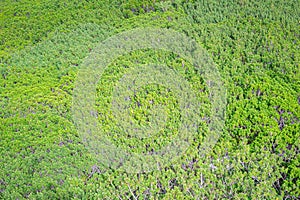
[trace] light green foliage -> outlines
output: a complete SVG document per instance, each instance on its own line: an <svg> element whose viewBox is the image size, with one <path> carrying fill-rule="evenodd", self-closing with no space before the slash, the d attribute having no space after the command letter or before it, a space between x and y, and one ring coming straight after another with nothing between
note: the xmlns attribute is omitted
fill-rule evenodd
<svg viewBox="0 0 300 200"><path fill-rule="evenodd" d="M0 173L0 199L70 199L233 199L296 199L300 197L300 153L300 114L299 35L300 9L299 1L266 1L234 0L184 1L179 0L160 1L8 1L0 1ZM201 124L193 142L185 154L167 166L157 166L158 170L148 173L131 174L107 168L99 163L87 149L79 136L72 120L71 108L74 83L80 66L83 60L98 43L117 33L134 28L147 26L172 28L193 38L208 51L220 71L227 93L226 124L223 133L211 152L203 157L201 153L201 143L208 132L207 120ZM116 83L126 71L143 64L162 63L175 70L189 82L201 104L201 114L206 117L210 116L210 106L206 84L190 63L172 52L150 50L146 49L132 52L117 59L108 67L97 87L97 99L96 104L99 122L104 130L112 133L111 139L114 143L134 152L151 152L171 139L177 128L178 110L178 103L174 94L165 87L153 84L143 87L131 101L132 116L138 123L146 124L153 105L158 104L166 104L165 111L168 117L166 129L151 138L140 140L120 134L111 110L112 93Z"/></svg>

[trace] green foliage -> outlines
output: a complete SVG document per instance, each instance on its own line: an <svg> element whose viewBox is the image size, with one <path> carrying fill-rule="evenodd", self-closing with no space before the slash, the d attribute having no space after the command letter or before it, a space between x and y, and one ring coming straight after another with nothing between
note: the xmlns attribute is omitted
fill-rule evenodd
<svg viewBox="0 0 300 200"><path fill-rule="evenodd" d="M38 1L4 1L0 3L1 38L0 51L0 199L70 199L263 199L296 199L300 197L299 163L300 159L300 115L299 36L300 8L299 1L252 1L248 0L234 1L217 0L200 1ZM201 155L201 143L208 132L208 120L204 121L199 128L193 143L183 156L168 166L158 166L158 170L148 173L131 174L103 167L86 148L74 126L71 111L74 84L81 62L99 42L117 33L134 28L147 26L172 28L193 38L209 52L220 71L227 93L226 125L224 131L212 152L205 156ZM99 122L104 130L113 134L109 135L115 144L137 153L155 151L171 139L178 126L179 111L175 95L165 87L158 85L148 85L142 88L131 102L132 117L139 123L146 124L152 108L157 104L166 104L165 111L168 117L166 128L152 137L141 140L123 135L119 133L117 124L111 112L112 92L119 79L129 70L140 65L152 63L162 63L175 70L190 83L201 104L202 118L211 116L206 83L189 62L170 52L149 50L139 50L120 57L109 65L97 87L96 105Z"/></svg>

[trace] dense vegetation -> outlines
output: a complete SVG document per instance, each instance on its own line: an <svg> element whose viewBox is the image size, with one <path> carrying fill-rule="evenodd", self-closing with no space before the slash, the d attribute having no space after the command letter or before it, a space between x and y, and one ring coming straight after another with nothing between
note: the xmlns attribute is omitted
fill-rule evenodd
<svg viewBox="0 0 300 200"><path fill-rule="evenodd" d="M85 199L300 199L300 78L299 71L300 4L298 0L282 1L223 0L193 1L178 0L160 1L146 0L114 1L69 1L37 0L11 1L5 0L0 2L0 62L0 199L66 199L70 198ZM211 152L204 156L200 154L200 146L208 126L204 122L195 140L186 153L175 162L148 173L132 174L108 168L97 161L92 153L88 151L75 127L72 116L72 97L75 80L82 61L98 43L115 34L134 28L151 26L174 29L196 40L211 56L220 72L227 91L227 102L225 127L221 136ZM203 115L209 115L206 85L190 63L171 52L147 49L136 51L118 58L107 69L97 87L97 102L98 118L106 132L112 132L118 129L110 111L114 84L120 79L127 69L133 68L136 64L161 63L178 70L191 84L196 91L204 91L198 94L203 104ZM132 151L141 152L158 147L171 136L171 127L176 127L177 109L176 97L164 87L157 85L147 85L132 100L132 106L141 101L142 107L133 107L133 115L136 120L144 123L149 107L149 97L156 102L166 104L169 115L168 126L165 135L156 135L158 143L147 141L148 146L124 135L115 135L119 140L114 142L128 147L137 146ZM180 70L183 62L187 69Z"/></svg>

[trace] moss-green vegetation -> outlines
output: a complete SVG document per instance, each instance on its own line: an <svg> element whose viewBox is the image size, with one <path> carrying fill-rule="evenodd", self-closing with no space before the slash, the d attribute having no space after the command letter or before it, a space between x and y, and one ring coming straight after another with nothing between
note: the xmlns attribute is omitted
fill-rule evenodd
<svg viewBox="0 0 300 200"><path fill-rule="evenodd" d="M0 164L0 199L66 199L70 198L87 199L274 199L300 199L300 86L299 62L300 57L299 42L300 4L298 0L284 1L221 0L195 1L172 0L168 1L107 1L11 1L5 0L0 2ZM211 152L203 158L200 153L200 145L207 131L207 122L203 124L188 151L174 163L149 173L131 174L113 170L101 165L84 145L74 125L71 112L73 88L77 73L83 60L99 42L117 33L137 27L147 26L172 28L193 38L208 51L221 73L227 92L226 124L223 133ZM97 87L97 102L98 118L104 130L112 133L111 138L114 143L136 152L151 152L170 139L177 125L178 111L176 97L164 87L157 85L148 85L141 89L132 101L132 116L139 124L147 123L147 117L155 103L166 104L165 112L169 114L166 129L145 141L140 141L118 133L115 120L110 110L113 88L125 72L139 64L162 63L178 71L192 86L202 104L201 108L203 116L210 116L207 86L189 62L170 52L149 50L139 50L118 58L107 69Z"/></svg>

